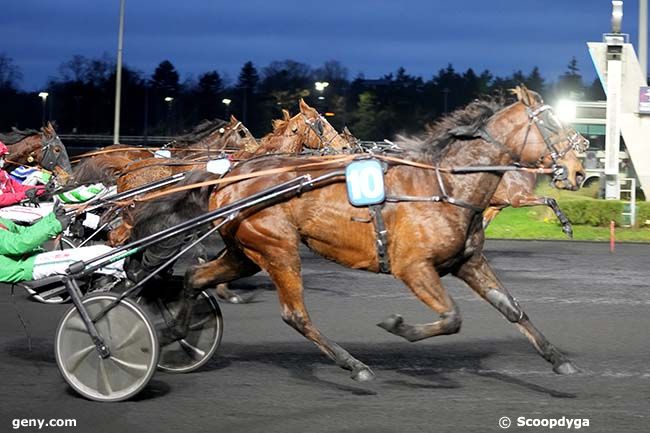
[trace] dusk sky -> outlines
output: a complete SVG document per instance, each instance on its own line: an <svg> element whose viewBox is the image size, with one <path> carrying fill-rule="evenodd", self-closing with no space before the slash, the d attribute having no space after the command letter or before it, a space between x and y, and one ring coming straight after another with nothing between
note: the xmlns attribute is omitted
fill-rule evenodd
<svg viewBox="0 0 650 433"><path fill-rule="evenodd" d="M149 75L162 60L170 59L184 79L211 70L218 70L234 83L244 62L251 60L260 70L273 60L290 59L317 66L330 59L338 60L347 67L351 78L362 72L368 78L375 78L404 66L409 73L428 79L449 63L462 72L470 66L479 72L486 68L498 75L507 75L520 68L526 73L538 65L546 80L554 80L565 71L572 56L577 58L580 71L587 80L594 80L595 74L586 46L586 41L601 41L602 33L610 31L611 0L462 0L450 1L420 0L332 0L328 1L260 0L217 1L203 0L126 0L124 63ZM11 0L4 2L0 16L0 52L8 55L23 72L22 89L38 90L44 87L48 77L58 75L58 66L76 54L97 58L105 53L116 56L119 0ZM631 40L636 46L638 1L626 1L624 5L623 31L631 35Z"/></svg>

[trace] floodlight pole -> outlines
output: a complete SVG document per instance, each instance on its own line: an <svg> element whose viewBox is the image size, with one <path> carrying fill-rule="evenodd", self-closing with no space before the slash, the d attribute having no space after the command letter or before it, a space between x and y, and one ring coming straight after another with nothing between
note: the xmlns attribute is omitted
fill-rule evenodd
<svg viewBox="0 0 650 433"><path fill-rule="evenodd" d="M639 0L639 27L638 42L639 62L641 66L642 73L644 80L647 80L647 66L648 60L647 56L648 46L648 0Z"/></svg>
<svg viewBox="0 0 650 433"><path fill-rule="evenodd" d="M606 50L606 62L607 72L606 93L607 97L606 114L606 136L605 167L604 171L606 184L605 189L605 198L609 200L620 200L619 170L620 134L620 125L619 121L621 109L623 68L624 44L627 37L620 32L623 13L623 2L619 0L612 0L612 32L604 35L604 40L607 45Z"/></svg>
<svg viewBox="0 0 650 433"><path fill-rule="evenodd" d="M114 128L114 133L113 144L119 144L120 120L121 98L122 61L123 43L124 22L125 0L120 0L120 14L119 23L118 44L116 68L116 80L115 103Z"/></svg>

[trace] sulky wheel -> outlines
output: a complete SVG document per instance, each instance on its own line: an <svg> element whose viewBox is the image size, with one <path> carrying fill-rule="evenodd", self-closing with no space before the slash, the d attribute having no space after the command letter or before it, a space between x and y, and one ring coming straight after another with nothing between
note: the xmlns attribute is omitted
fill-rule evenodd
<svg viewBox="0 0 650 433"><path fill-rule="evenodd" d="M185 373L193 371L199 368L209 361L219 346L223 332L223 317L216 298L208 292L203 290L199 295L192 311L191 316L189 330L185 338L161 346L158 368L163 371L177 373ZM165 301L158 299L153 300L139 297L138 303L143 306L158 328L165 327L176 315L180 307L180 301Z"/></svg>
<svg viewBox="0 0 650 433"><path fill-rule="evenodd" d="M55 356L60 371L66 381L76 392L89 399L99 401L119 401L127 399L135 395L145 387L155 372L159 354L158 340L151 321L139 306L131 300L124 299L94 324L99 334L110 351L110 357L101 359L75 305L69 309L62 318L57 330L55 342ZM109 292L86 297L82 302L92 319L104 308L118 296Z"/></svg>

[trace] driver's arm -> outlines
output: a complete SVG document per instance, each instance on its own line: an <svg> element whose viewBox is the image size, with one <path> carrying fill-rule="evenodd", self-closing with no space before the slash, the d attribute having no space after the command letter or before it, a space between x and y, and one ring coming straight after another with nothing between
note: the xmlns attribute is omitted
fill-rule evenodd
<svg viewBox="0 0 650 433"><path fill-rule="evenodd" d="M4 219L0 221L3 227L0 227L0 254L15 256L32 252L48 240L60 233L63 229L60 223L53 212L47 215L31 226L27 227L21 227L16 225L10 221Z"/></svg>

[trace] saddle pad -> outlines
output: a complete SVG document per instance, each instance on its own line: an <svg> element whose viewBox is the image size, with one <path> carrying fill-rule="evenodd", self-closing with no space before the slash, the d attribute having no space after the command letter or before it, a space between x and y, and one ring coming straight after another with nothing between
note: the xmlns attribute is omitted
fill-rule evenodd
<svg viewBox="0 0 650 433"><path fill-rule="evenodd" d="M32 207L16 205L0 208L0 217L3 218L8 219L17 223L22 223L31 224L37 221L46 215L52 212L54 203L48 202L41 202L39 207Z"/></svg>
<svg viewBox="0 0 650 433"><path fill-rule="evenodd" d="M93 198L99 194L106 191L106 187L100 183L89 185L83 185L74 189L57 195L57 197L63 204L79 203L87 201Z"/></svg>

